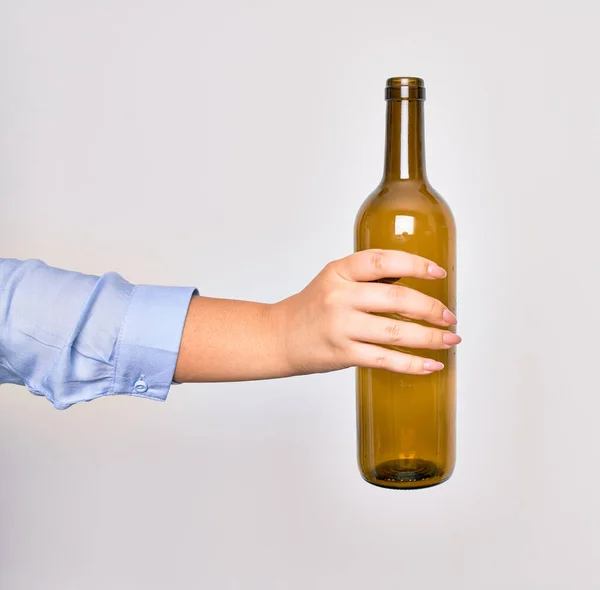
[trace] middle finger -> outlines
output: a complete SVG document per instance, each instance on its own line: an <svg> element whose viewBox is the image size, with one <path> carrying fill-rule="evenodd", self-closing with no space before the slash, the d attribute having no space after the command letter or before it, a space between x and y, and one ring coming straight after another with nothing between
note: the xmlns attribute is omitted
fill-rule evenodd
<svg viewBox="0 0 600 590"><path fill-rule="evenodd" d="M390 313L399 314L410 319L422 320L435 325L446 326L455 325L457 321L455 315L443 304L438 300L413 289L400 285L388 285L376 283L355 283L352 290L351 301L355 308L363 311L379 313Z"/></svg>

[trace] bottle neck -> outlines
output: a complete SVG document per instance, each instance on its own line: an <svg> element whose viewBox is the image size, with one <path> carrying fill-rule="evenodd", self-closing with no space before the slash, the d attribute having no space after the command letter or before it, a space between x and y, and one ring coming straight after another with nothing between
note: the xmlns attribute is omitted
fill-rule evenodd
<svg viewBox="0 0 600 590"><path fill-rule="evenodd" d="M424 100L404 100L387 100L386 152L385 157L384 181L411 180L427 181L425 165L424 134Z"/></svg>

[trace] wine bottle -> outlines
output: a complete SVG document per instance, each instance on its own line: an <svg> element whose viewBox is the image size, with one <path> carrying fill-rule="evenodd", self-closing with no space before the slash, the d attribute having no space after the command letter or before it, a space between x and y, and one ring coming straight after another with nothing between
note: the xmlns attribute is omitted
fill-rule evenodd
<svg viewBox="0 0 600 590"><path fill-rule="evenodd" d="M384 174L381 182L363 204L357 216L355 226L355 247L356 251L373 248L400 250L419 255L435 262L447 270L447 278L430 281L399 277L389 277L381 282L399 284L416 289L439 300L454 312L456 304L456 244L454 220L449 207L429 183L426 174L424 144L424 117L425 86L422 78L398 77L388 79L385 94L387 106L387 121ZM395 373L380 369L357 368L357 400L358 460L361 473L367 482L383 487L400 489L428 487L441 483L451 476L455 462L456 352L454 348L436 351L395 348L404 352L432 358L443 363L446 368L433 374L416 376ZM412 321L402 317L387 314L397 320Z"/></svg>

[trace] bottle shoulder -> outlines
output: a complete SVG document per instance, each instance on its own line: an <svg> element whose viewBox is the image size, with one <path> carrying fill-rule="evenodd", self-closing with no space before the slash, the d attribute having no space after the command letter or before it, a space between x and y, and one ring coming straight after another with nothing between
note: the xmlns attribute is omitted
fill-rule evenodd
<svg viewBox="0 0 600 590"><path fill-rule="evenodd" d="M360 223L366 216L409 215L430 216L435 218L449 228L454 228L455 224L453 215L449 206L442 196L428 183L416 183L403 181L388 183L382 182L364 201L357 214L356 222Z"/></svg>

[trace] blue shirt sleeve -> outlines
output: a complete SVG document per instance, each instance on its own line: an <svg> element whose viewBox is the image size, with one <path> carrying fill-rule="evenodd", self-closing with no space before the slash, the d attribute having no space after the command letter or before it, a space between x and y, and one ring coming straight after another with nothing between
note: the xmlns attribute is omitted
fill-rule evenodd
<svg viewBox="0 0 600 590"><path fill-rule="evenodd" d="M164 401L172 384L184 324L191 297L198 293L193 287L167 287L131 284L114 272L97 277L50 267L38 260L21 261L0 258L0 382L24 385L34 394L45 396L57 409L65 409L78 402L88 401L105 395L126 394Z"/></svg>

